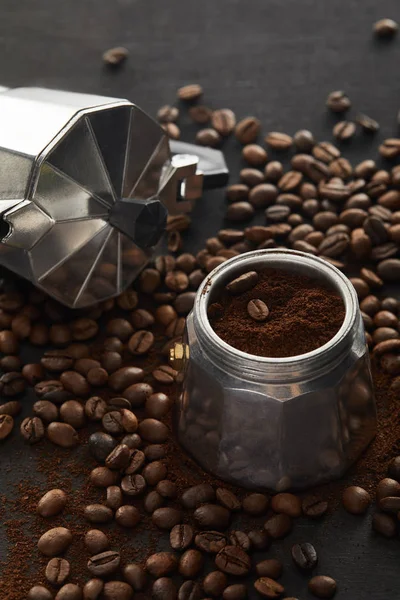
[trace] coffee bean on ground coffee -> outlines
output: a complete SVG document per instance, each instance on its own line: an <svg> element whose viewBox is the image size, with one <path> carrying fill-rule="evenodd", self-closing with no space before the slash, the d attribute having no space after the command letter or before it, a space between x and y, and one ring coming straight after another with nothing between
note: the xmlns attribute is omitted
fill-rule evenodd
<svg viewBox="0 0 400 600"><path fill-rule="evenodd" d="M258 281L254 274L251 279L254 284L250 289L245 286L240 287L239 293L232 294L231 288L236 289L235 283L238 279L231 282L209 308L209 317L214 330L225 342L242 351L255 355L270 357L285 357L303 354L320 347L326 343L337 333L343 322L345 311L342 300L336 292L309 277L275 269L267 268L258 273ZM263 302L270 310L266 319L256 321L249 313L248 306L251 301Z"/></svg>

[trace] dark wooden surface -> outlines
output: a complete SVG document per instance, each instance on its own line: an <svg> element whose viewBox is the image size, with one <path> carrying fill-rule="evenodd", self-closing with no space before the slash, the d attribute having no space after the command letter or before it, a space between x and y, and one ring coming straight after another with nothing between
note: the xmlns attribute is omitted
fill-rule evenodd
<svg viewBox="0 0 400 600"><path fill-rule="evenodd" d="M2 0L0 16L0 83L8 86L35 85L128 97L153 115L161 104L174 101L176 87L195 80L205 87L205 101L215 108L229 105L239 117L254 114L263 120L264 130L281 130L291 133L302 127L311 128L319 139L330 139L334 118L326 113L324 104L327 93L335 89L345 89L353 101L354 112L362 111L381 121L381 133L373 138L358 135L345 153L353 162L375 155L380 137L397 134L397 112L400 107L400 80L399 76L400 38L390 43L376 43L371 34L372 24L380 17L400 18L399 0L215 0L69 0L65 2L46 0ZM332 575L339 583L338 600L385 600L400 598L399 541L380 540L371 534L369 517L355 518L339 511L317 525L302 519L287 540L275 546L270 555L282 556L286 571L284 581L287 593L303 600L309 598L306 579L291 567L289 548L296 541L312 541L318 549L320 559L318 573ZM0 450L0 492L13 494L13 484L29 470L34 473L35 460L30 450L15 437L15 443L9 443ZM203 238L216 232L221 224L224 210L223 191L208 192L195 211L191 250L198 250ZM131 54L124 67L114 72L103 68L101 53L112 45L125 45ZM240 149L233 139L225 146L233 181L237 175ZM183 140L192 141L195 130L185 117L182 121ZM0 560L6 551L4 531L0 528ZM24 414L28 414L31 399L27 398ZM10 471L8 467L16 464L19 468Z"/></svg>

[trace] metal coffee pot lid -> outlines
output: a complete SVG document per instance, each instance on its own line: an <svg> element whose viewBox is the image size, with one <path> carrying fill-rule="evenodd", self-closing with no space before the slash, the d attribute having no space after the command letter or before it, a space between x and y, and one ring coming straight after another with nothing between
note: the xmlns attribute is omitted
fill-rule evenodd
<svg viewBox="0 0 400 600"><path fill-rule="evenodd" d="M190 211L195 200L201 196L203 187L214 187L226 184L228 173L222 152L179 142L170 142L161 127L141 109L128 100L37 88L0 89L0 241L0 264L24 277L65 305L75 308L87 306L119 294L132 282L151 257L164 231L167 215Z"/></svg>

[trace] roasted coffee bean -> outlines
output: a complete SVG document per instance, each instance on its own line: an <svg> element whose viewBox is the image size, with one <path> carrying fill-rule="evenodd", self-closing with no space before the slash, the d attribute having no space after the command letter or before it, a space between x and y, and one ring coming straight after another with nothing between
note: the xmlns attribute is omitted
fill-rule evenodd
<svg viewBox="0 0 400 600"><path fill-rule="evenodd" d="M395 496L393 497L389 496L389 497L382 498L379 503L379 508L385 512L395 513L396 515L399 513L400 509L400 497Z"/></svg>
<svg viewBox="0 0 400 600"><path fill-rule="evenodd" d="M186 489L182 495L181 500L182 505L187 509L194 509L198 507L202 504L208 503L214 500L215 496L215 493L211 485L205 483L203 484L199 484Z"/></svg>
<svg viewBox="0 0 400 600"><path fill-rule="evenodd" d="M168 105L164 105L158 109L157 114L157 120L163 123L174 122L178 120L179 114L179 109L176 107Z"/></svg>
<svg viewBox="0 0 400 600"><path fill-rule="evenodd" d="M400 456L396 456L389 462L388 469L388 473L389 477L399 482L400 478Z"/></svg>
<svg viewBox="0 0 400 600"><path fill-rule="evenodd" d="M249 272L245 273L232 281L226 285L226 290L230 292L232 295L236 295L241 294L253 288L256 284L258 280L258 274L254 270Z"/></svg>
<svg viewBox="0 0 400 600"><path fill-rule="evenodd" d="M121 368L116 371L109 377L108 384L111 389L115 391L120 392L127 388L131 385L142 381L144 377L144 372L142 368L131 366Z"/></svg>
<svg viewBox="0 0 400 600"><path fill-rule="evenodd" d="M298 151L303 152L310 152L315 144L315 140L313 135L310 131L306 130L300 130L295 133L293 139L294 143Z"/></svg>
<svg viewBox="0 0 400 600"><path fill-rule="evenodd" d="M210 596L215 597L221 597L225 588L227 587L228 580L225 574L220 571L212 571L204 578L203 582L203 586L204 592Z"/></svg>
<svg viewBox="0 0 400 600"><path fill-rule="evenodd" d="M151 514L155 512L155 511L163 506L164 502L164 499L155 489L147 494L145 498L143 503L145 511Z"/></svg>
<svg viewBox="0 0 400 600"><path fill-rule="evenodd" d="M383 498L393 496L400 496L400 484L396 480L389 478L383 478L378 484L376 491L376 498L378 502Z"/></svg>
<svg viewBox="0 0 400 600"><path fill-rule="evenodd" d="M234 129L236 125L236 119L235 115L231 109L220 109L216 110L212 113L211 122L213 127L220 135L225 136L229 135Z"/></svg>
<svg viewBox="0 0 400 600"><path fill-rule="evenodd" d="M230 512L224 507L214 504L204 504L195 510L194 514L194 518L199 526L204 529L210 529L223 530L228 526L230 519Z"/></svg>
<svg viewBox="0 0 400 600"><path fill-rule="evenodd" d="M68 583L61 588L56 595L55 600L82 600L82 591L80 587L76 584Z"/></svg>
<svg viewBox="0 0 400 600"><path fill-rule="evenodd" d="M62 447L67 448L71 448L79 443L79 439L78 435L76 431L72 426L67 423L57 422L53 422L48 425L47 431L47 435L50 441L55 444Z"/></svg>
<svg viewBox="0 0 400 600"><path fill-rule="evenodd" d="M265 214L267 222L272 223L278 223L286 220L290 214L290 209L288 206L275 204L275 205L270 207L266 209ZM279 196L278 200L281 198Z"/></svg>
<svg viewBox="0 0 400 600"><path fill-rule="evenodd" d="M149 395L146 400L145 408L147 416L154 419L160 419L166 416L169 412L172 407L173 403L172 399L164 393L159 392Z"/></svg>
<svg viewBox="0 0 400 600"><path fill-rule="evenodd" d="M255 568L256 572L259 577L268 577L273 579L277 579L281 576L283 568L282 564L279 560L275 559L267 559L257 563Z"/></svg>
<svg viewBox="0 0 400 600"><path fill-rule="evenodd" d="M274 580L267 577L261 577L255 581L254 586L257 592L262 596L271 599L280 598L284 592L283 586Z"/></svg>
<svg viewBox="0 0 400 600"><path fill-rule="evenodd" d="M265 164L267 160L268 156L264 148L257 144L249 144L244 146L242 152L242 156L244 160L248 163L253 166L261 166Z"/></svg>
<svg viewBox="0 0 400 600"><path fill-rule="evenodd" d="M32 444L39 442L44 436L45 430L44 425L42 421L39 417L26 417L22 422L20 427L20 431L23 438L28 442Z"/></svg>
<svg viewBox="0 0 400 600"><path fill-rule="evenodd" d="M0 441L5 440L11 433L13 429L14 424L14 420L12 416L6 414L2 414L1 416L0 414Z"/></svg>
<svg viewBox="0 0 400 600"><path fill-rule="evenodd" d="M175 253L179 251L182 247L183 243L181 235L178 231L172 231L168 233L167 240L167 247L169 252Z"/></svg>
<svg viewBox="0 0 400 600"><path fill-rule="evenodd" d="M172 499L177 497L178 491L177 485L173 482L167 479L163 479L157 483L156 489L161 496L165 498L170 498Z"/></svg>
<svg viewBox="0 0 400 600"><path fill-rule="evenodd" d="M68 400L61 405L60 410L60 415L63 421L71 426L76 429L82 428L86 423L84 408L78 401L74 400Z"/></svg>
<svg viewBox="0 0 400 600"><path fill-rule="evenodd" d="M141 437L148 442L156 444L164 443L168 437L168 429L166 425L160 421L152 418L149 418L142 420L139 426L138 432Z"/></svg>
<svg viewBox="0 0 400 600"><path fill-rule="evenodd" d="M386 282L395 282L399 281L400 277L400 259L394 259L390 258L385 260L384 260L378 264L377 269L378 275Z"/></svg>
<svg viewBox="0 0 400 600"><path fill-rule="evenodd" d="M46 578L51 584L55 586L59 586L63 585L68 578L71 570L70 563L66 560L62 558L52 558L48 563L46 567L45 574Z"/></svg>
<svg viewBox="0 0 400 600"><path fill-rule="evenodd" d="M167 530L171 530L175 526L181 523L182 519L182 515L180 510L174 508L168 507L162 507L155 510L152 515L152 521L155 525L161 529Z"/></svg>
<svg viewBox="0 0 400 600"><path fill-rule="evenodd" d="M331 577L319 575L314 577L309 581L308 586L309 591L314 595L319 598L325 599L326 598L328 599L333 597L336 591L337 586L335 580Z"/></svg>
<svg viewBox="0 0 400 600"><path fill-rule="evenodd" d="M356 118L356 122L360 125L363 130L364 131L368 133L376 133L379 129L379 123L375 120L368 116L364 114L359 114Z"/></svg>
<svg viewBox="0 0 400 600"><path fill-rule="evenodd" d="M83 588L83 600L97 600L99 599L104 587L104 583L101 579L93 578L86 582Z"/></svg>
<svg viewBox="0 0 400 600"><path fill-rule="evenodd" d="M107 403L101 398L97 396L93 396L86 401L84 409L86 416L92 421L99 421L103 418L106 413L108 409Z"/></svg>
<svg viewBox="0 0 400 600"><path fill-rule="evenodd" d="M4 396L11 397L19 395L25 391L26 383L24 378L21 373L12 371L13 372L4 373L0 378L0 393Z"/></svg>
<svg viewBox="0 0 400 600"><path fill-rule="evenodd" d="M184 552L181 557L179 563L179 572L183 577L191 579L197 576L202 568L204 560L202 554L199 550L193 549L189 549Z"/></svg>
<svg viewBox="0 0 400 600"><path fill-rule="evenodd" d="M41 586L33 586L29 591L27 596L27 600L53 600L53 595L48 589L43 586L39 585Z"/></svg>
<svg viewBox="0 0 400 600"><path fill-rule="evenodd" d="M127 399L132 407L138 407L143 405L146 401L153 393L153 387L146 383L142 382L141 383L137 383L130 386L123 391L123 397Z"/></svg>
<svg viewBox="0 0 400 600"><path fill-rule="evenodd" d="M177 589L174 583L170 578L166 577L162 577L155 580L151 590L151 596L153 600L176 600L177 596Z"/></svg>
<svg viewBox="0 0 400 600"><path fill-rule="evenodd" d="M292 527L292 518L285 514L278 514L272 516L265 522L264 527L267 532L271 538L275 539L279 539L284 537L291 531Z"/></svg>
<svg viewBox="0 0 400 600"><path fill-rule="evenodd" d="M39 515L45 518L53 517L63 511L66 505L67 501L67 495L63 490L59 489L52 489L42 496L38 503L37 510Z"/></svg>
<svg viewBox="0 0 400 600"><path fill-rule="evenodd" d="M87 380L89 385L96 386L103 386L107 384L108 378L108 374L106 370L100 367L96 367L89 370L87 374Z"/></svg>
<svg viewBox="0 0 400 600"><path fill-rule="evenodd" d="M168 137L175 140L180 138L180 130L178 126L174 123L163 123L165 124L161 124L162 130L163 128L165 132Z"/></svg>
<svg viewBox="0 0 400 600"><path fill-rule="evenodd" d="M237 124L235 128L235 134L240 143L244 144L248 144L254 142L257 138L260 132L261 128L261 123L257 118L253 117L246 117Z"/></svg>
<svg viewBox="0 0 400 600"><path fill-rule="evenodd" d="M248 220L253 217L255 211L252 205L248 202L241 201L233 203L229 206L226 212L226 219L232 221L236 221L238 222Z"/></svg>
<svg viewBox="0 0 400 600"><path fill-rule="evenodd" d="M42 346L47 345L49 338L49 334L48 329L46 325L41 323L32 325L29 340L32 345L38 346Z"/></svg>
<svg viewBox="0 0 400 600"><path fill-rule="evenodd" d="M312 152L314 157L318 160L328 164L334 160L340 157L340 153L339 149L329 142L320 142L319 144L315 145Z"/></svg>
<svg viewBox="0 0 400 600"><path fill-rule="evenodd" d="M278 150L287 150L291 147L293 143L293 139L288 135L284 133L276 132L269 132L265 138L265 143L273 149Z"/></svg>
<svg viewBox="0 0 400 600"><path fill-rule="evenodd" d="M90 391L90 387L86 379L80 374L74 371L67 371L69 370L63 372L60 376L60 380L66 390L77 396L81 397L85 397L89 395Z"/></svg>
<svg viewBox="0 0 400 600"><path fill-rule="evenodd" d="M270 540L269 536L265 530L251 530L248 534L251 543L251 547L256 550L266 550L270 544Z"/></svg>
<svg viewBox="0 0 400 600"><path fill-rule="evenodd" d="M340 141L348 140L355 135L356 127L354 123L350 121L341 121L336 124L333 129L333 135Z"/></svg>
<svg viewBox="0 0 400 600"><path fill-rule="evenodd" d="M337 257L344 253L348 247L350 242L350 239L348 235L344 233L336 233L338 234L328 235L320 245L318 249L319 254L326 257L333 258Z"/></svg>
<svg viewBox="0 0 400 600"><path fill-rule="evenodd" d="M177 92L178 99L189 102L196 100L203 94L203 90L200 84L188 84L179 88Z"/></svg>
<svg viewBox="0 0 400 600"><path fill-rule="evenodd" d="M309 543L302 543L300 544L296 544L292 547L291 552L292 558L295 564L302 570L308 571L314 569L317 564L318 560L317 554L315 549L313 545Z"/></svg>
<svg viewBox="0 0 400 600"><path fill-rule="evenodd" d="M109 49L103 53L102 58L104 63L109 66L116 67L125 61L129 57L129 52L126 48L122 47L115 47Z"/></svg>
<svg viewBox="0 0 400 600"><path fill-rule="evenodd" d="M148 353L152 347L154 342L154 335L149 331L144 330L140 330L133 334L129 340L128 344L128 348L131 353L135 355L140 355Z"/></svg>
<svg viewBox="0 0 400 600"><path fill-rule="evenodd" d="M223 600L244 600L247 596L247 587L243 584L234 584L225 588L222 595Z"/></svg>
<svg viewBox="0 0 400 600"><path fill-rule="evenodd" d="M229 510L234 511L239 511L241 508L241 502L234 493L229 490L221 487L216 489L216 497L219 503L223 506Z"/></svg>
<svg viewBox="0 0 400 600"><path fill-rule="evenodd" d="M124 472L127 476L137 472L141 469L145 462L145 457L144 453L140 450L134 449L130 457L129 463Z"/></svg>
<svg viewBox="0 0 400 600"><path fill-rule="evenodd" d="M40 538L37 545L40 552L46 556L51 557L61 554L70 546L73 538L71 531L64 527L56 527L45 532Z"/></svg>
<svg viewBox="0 0 400 600"><path fill-rule="evenodd" d="M17 356L7 355L1 358L0 361L0 369L5 372L16 371L20 371L22 366L21 359ZM22 373L25 378L26 378L29 384L28 378ZM25 365L23 369L24 369L30 365ZM32 385L36 385L37 381L35 381ZM42 378L44 378L44 374L43 376Z"/></svg>
<svg viewBox="0 0 400 600"><path fill-rule="evenodd" d="M12 332L8 330L2 330L0 333L0 352L7 354L17 354L19 350L19 344L17 336Z"/></svg>
<svg viewBox="0 0 400 600"><path fill-rule="evenodd" d="M90 436L89 441L89 449L94 458L99 462L103 462L110 453L115 447L117 443L112 436L106 433L102 432L95 432Z"/></svg>
<svg viewBox="0 0 400 600"><path fill-rule="evenodd" d="M271 183L260 183L250 190L249 195L249 202L256 208L264 208L269 206L273 204L277 198L279 193L277 187Z"/></svg>
<svg viewBox="0 0 400 600"><path fill-rule="evenodd" d="M263 183L265 178L262 172L257 169L251 168L245 168L241 170L240 175L241 182L245 184L251 188L255 187L258 185Z"/></svg>
<svg viewBox="0 0 400 600"><path fill-rule="evenodd" d="M145 466L141 473L145 479L147 484L151 486L155 486L160 481L166 478L167 474L167 469L165 465L159 461L155 461Z"/></svg>
<svg viewBox="0 0 400 600"><path fill-rule="evenodd" d="M121 483L121 487L123 491L126 495L132 496L136 496L141 494L145 491L146 487L146 482L142 475L138 474L130 474L122 478Z"/></svg>
<svg viewBox="0 0 400 600"><path fill-rule="evenodd" d="M124 310L134 310L138 303L138 295L136 291L127 289L123 292L116 300L119 307Z"/></svg>
<svg viewBox="0 0 400 600"><path fill-rule="evenodd" d="M140 565L134 563L130 563L125 565L122 570L123 576L126 580L133 588L136 591L141 591L146 587L147 583L147 576L144 570Z"/></svg>
<svg viewBox="0 0 400 600"><path fill-rule="evenodd" d="M35 387L35 392L38 397L44 400L48 400L53 402L59 404L73 397L71 393L64 388L63 384L59 381L53 380L39 382Z"/></svg>
<svg viewBox="0 0 400 600"><path fill-rule="evenodd" d="M377 21L374 25L373 30L376 36L382 38L391 38L397 33L398 29L398 24L392 19L385 18Z"/></svg>
<svg viewBox="0 0 400 600"><path fill-rule="evenodd" d="M227 541L226 537L222 534L218 532L214 531L210 531L197 534L195 538L195 543L197 547L206 552L215 554L219 552L223 548L227 545Z"/></svg>
<svg viewBox="0 0 400 600"><path fill-rule="evenodd" d="M338 113L343 112L349 109L351 105L351 103L347 95L342 91L334 91L329 94L326 103L328 107L331 110Z"/></svg>
<svg viewBox="0 0 400 600"><path fill-rule="evenodd" d="M400 139L396 138L387 138L379 147L379 152L381 156L388 159L392 159L397 157L400 153Z"/></svg>
<svg viewBox="0 0 400 600"><path fill-rule="evenodd" d="M59 324L54 324L50 326L49 333L49 337L51 342L56 346L64 346L70 343L72 339L71 330L67 325Z"/></svg>
<svg viewBox="0 0 400 600"><path fill-rule="evenodd" d="M38 382L43 380L45 376L45 371L41 364L30 363L25 365L22 369L22 374L25 379L29 385L33 386L37 384Z"/></svg>
<svg viewBox="0 0 400 600"><path fill-rule="evenodd" d="M184 524L177 524L171 529L170 534L170 543L171 547L175 550L183 550L189 547L192 542L194 537L194 533L193 529L190 525Z"/></svg>
<svg viewBox="0 0 400 600"><path fill-rule="evenodd" d="M99 530L95 529L90 529L85 535L84 541L87 548L93 555L97 555L105 551L109 546L109 541L105 533Z"/></svg>
<svg viewBox="0 0 400 600"><path fill-rule="evenodd" d="M128 465L130 461L131 452L127 445L119 444L113 449L107 457L105 461L105 465L109 468L114 470L118 470L125 469Z"/></svg>
<svg viewBox="0 0 400 600"><path fill-rule="evenodd" d="M214 147L218 146L221 142L221 137L219 133L215 129L211 128L206 128L197 132L195 140L197 144L204 146Z"/></svg>
<svg viewBox="0 0 400 600"><path fill-rule="evenodd" d="M112 520L113 516L112 510L108 507L104 505L100 504L91 504L86 506L84 510L84 515L87 520L92 523L106 523Z"/></svg>
<svg viewBox="0 0 400 600"><path fill-rule="evenodd" d="M238 546L232 546L226 545L218 553L215 559L215 563L218 568L225 573L237 576L243 576L248 574L251 564L249 556Z"/></svg>
<svg viewBox="0 0 400 600"><path fill-rule="evenodd" d="M130 600L133 596L133 591L131 586L127 583L120 581L109 581L104 584L103 595L103 600Z"/></svg>
<svg viewBox="0 0 400 600"><path fill-rule="evenodd" d="M0 415L8 415L12 417L16 416L20 413L22 409L22 405L19 401L13 400L15 401L10 401L3 404L0 404ZM33 407L34 408L37 403L35 403Z"/></svg>
<svg viewBox="0 0 400 600"><path fill-rule="evenodd" d="M229 537L229 541L231 545L241 546L240 547L247 552L250 550L251 543L249 538L247 534L244 532L239 530L235 530L230 532Z"/></svg>
<svg viewBox="0 0 400 600"><path fill-rule="evenodd" d="M203 597L203 590L201 585L197 582L190 580L186 580L180 587L178 591L178 597L177 595L178 600L201 600Z"/></svg>
<svg viewBox="0 0 400 600"><path fill-rule="evenodd" d="M116 571L119 567L120 563L120 554L115 551L109 550L93 556L89 559L87 563L87 567L91 574L98 577L104 577L110 575Z"/></svg>
<svg viewBox="0 0 400 600"><path fill-rule="evenodd" d="M195 105L197 106L190 107L188 112L192 120L196 123L201 124L205 124L209 122L213 113L211 109L206 106L202 105Z"/></svg>
<svg viewBox="0 0 400 600"><path fill-rule="evenodd" d="M243 501L243 510L247 513L253 516L259 516L263 514L267 511L269 504L269 499L266 495L258 493L252 493L246 497Z"/></svg>
<svg viewBox="0 0 400 600"><path fill-rule="evenodd" d="M384 537L391 538L397 535L397 527L396 522L393 517L387 514L379 513L374 513L372 520L372 528L378 533L384 536Z"/></svg>
<svg viewBox="0 0 400 600"><path fill-rule="evenodd" d="M274 512L287 515L291 517L299 517L302 511L301 508L301 500L293 494L287 493L279 493L272 497L271 504L271 508Z"/></svg>
<svg viewBox="0 0 400 600"><path fill-rule="evenodd" d="M155 460L159 460L165 457L165 450L162 444L152 444L150 445L149 445L144 449L144 453L147 461L151 462Z"/></svg>
<svg viewBox="0 0 400 600"><path fill-rule="evenodd" d="M266 321L269 315L269 310L266 304L262 300L258 299L248 301L250 302L247 305L247 311L249 315L254 321L261 322Z"/></svg>
<svg viewBox="0 0 400 600"><path fill-rule="evenodd" d="M154 577L161 577L171 573L177 569L178 565L178 561L177 557L173 554L169 552L157 552L159 553L152 554L146 561L145 569Z"/></svg>

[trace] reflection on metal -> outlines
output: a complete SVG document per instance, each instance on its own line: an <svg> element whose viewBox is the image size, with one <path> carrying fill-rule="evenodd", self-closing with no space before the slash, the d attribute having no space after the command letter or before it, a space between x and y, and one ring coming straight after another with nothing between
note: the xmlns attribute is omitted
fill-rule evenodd
<svg viewBox="0 0 400 600"><path fill-rule="evenodd" d="M169 142L162 128L139 108L127 100L35 88L0 90L0 263L22 275L68 306L83 307L116 295L132 282L150 258L164 231L168 210L173 214L190 210L195 199L201 196L204 176L198 167L199 157L183 153L172 157ZM206 177L224 169L218 154L210 155L203 149L188 145L183 152L207 153L201 159Z"/></svg>

